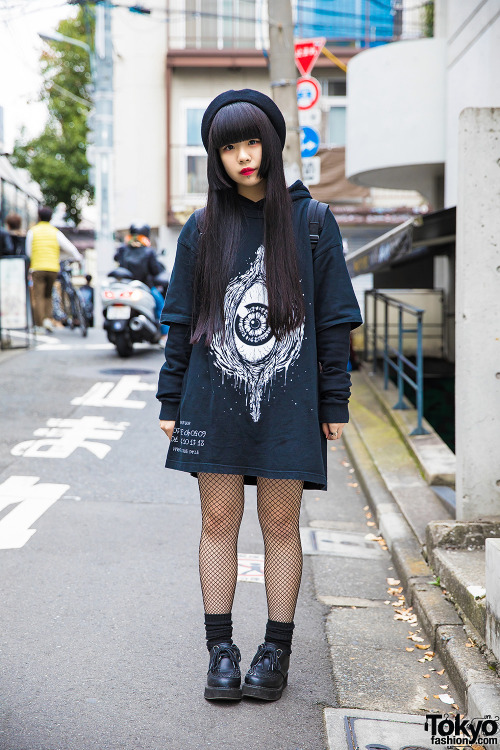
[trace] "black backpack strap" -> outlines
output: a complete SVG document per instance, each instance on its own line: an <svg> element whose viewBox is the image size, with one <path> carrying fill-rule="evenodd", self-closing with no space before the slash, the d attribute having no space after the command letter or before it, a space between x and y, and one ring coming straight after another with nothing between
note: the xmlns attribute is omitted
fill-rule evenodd
<svg viewBox="0 0 500 750"><path fill-rule="evenodd" d="M312 250L314 251L318 243L325 219L326 214L329 208L328 204L320 202L315 199L311 199L308 206L307 215L311 246Z"/></svg>
<svg viewBox="0 0 500 750"><path fill-rule="evenodd" d="M201 234L203 229L203 220L205 212L205 207L201 207L203 208L196 209L194 213L195 215L196 225L199 233Z"/></svg>

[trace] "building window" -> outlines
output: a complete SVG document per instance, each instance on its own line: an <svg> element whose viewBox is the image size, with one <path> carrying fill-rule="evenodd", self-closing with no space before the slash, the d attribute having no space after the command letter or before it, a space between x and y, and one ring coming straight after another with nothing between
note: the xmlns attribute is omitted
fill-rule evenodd
<svg viewBox="0 0 500 750"><path fill-rule="evenodd" d="M185 9L185 48L209 48L214 49L237 48L257 48L257 38L261 35L258 25L263 23L262 16L261 0L254 1L250 0L186 0Z"/></svg>
<svg viewBox="0 0 500 750"><path fill-rule="evenodd" d="M187 194L199 194L206 193L208 188L206 175L207 167L207 157L202 155L187 155Z"/></svg>
<svg viewBox="0 0 500 750"><path fill-rule="evenodd" d="M202 117L211 99L183 99L181 105L179 123L180 127L179 136L179 160L174 170L177 174L177 188L174 192L183 196L182 200L195 205L206 195L208 188L206 173L207 169L207 156L201 138L201 125Z"/></svg>
<svg viewBox="0 0 500 750"><path fill-rule="evenodd" d="M346 97L346 79L328 78L324 78L320 80L322 91L322 96L335 96Z"/></svg>
<svg viewBox="0 0 500 750"><path fill-rule="evenodd" d="M336 147L345 146L346 140L346 106L331 106L327 114L328 115L327 126L327 131L326 135L328 144Z"/></svg>

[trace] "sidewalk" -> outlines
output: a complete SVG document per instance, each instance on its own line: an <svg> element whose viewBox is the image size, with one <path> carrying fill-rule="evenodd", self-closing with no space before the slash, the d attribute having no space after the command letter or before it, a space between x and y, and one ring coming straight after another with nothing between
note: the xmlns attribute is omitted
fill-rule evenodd
<svg viewBox="0 0 500 750"><path fill-rule="evenodd" d="M451 524L453 510L437 496L446 496L446 488L454 484L454 456L427 424L431 434L412 438L409 433L416 423L416 410L396 411L391 409L397 394L393 385L384 393L381 378L370 376L366 370L352 373L353 386L350 407L351 422L344 432L346 447L381 533L390 550L397 573L404 587L407 605L411 605L421 621L433 649L440 657L456 687L469 717L500 714L500 683L493 655L486 649L484 641L484 588L485 568L484 537L499 535L498 523L477 524L473 546L470 538L457 540L457 524Z"/></svg>

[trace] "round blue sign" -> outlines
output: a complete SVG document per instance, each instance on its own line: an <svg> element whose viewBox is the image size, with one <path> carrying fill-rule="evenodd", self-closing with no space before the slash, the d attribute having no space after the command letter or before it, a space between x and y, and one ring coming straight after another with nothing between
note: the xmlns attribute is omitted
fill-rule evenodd
<svg viewBox="0 0 500 750"><path fill-rule="evenodd" d="M303 126L301 129L301 155L303 158L315 156L319 148L320 138L319 132L309 126Z"/></svg>

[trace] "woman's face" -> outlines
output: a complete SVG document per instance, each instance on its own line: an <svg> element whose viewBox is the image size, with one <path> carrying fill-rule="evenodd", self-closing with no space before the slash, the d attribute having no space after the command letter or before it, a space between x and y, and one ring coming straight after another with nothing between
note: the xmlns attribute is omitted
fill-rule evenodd
<svg viewBox="0 0 500 750"><path fill-rule="evenodd" d="M259 185L259 192L266 183L259 174L259 170L262 157L262 145L260 139L255 138L244 141L225 145L219 149L219 152L222 163L229 177L237 184L239 193L243 194L253 192Z"/></svg>

